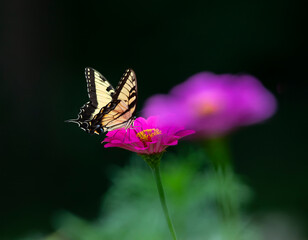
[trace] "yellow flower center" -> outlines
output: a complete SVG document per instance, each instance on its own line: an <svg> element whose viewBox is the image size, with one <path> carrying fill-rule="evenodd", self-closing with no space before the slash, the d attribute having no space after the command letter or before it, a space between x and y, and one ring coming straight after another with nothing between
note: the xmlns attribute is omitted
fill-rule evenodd
<svg viewBox="0 0 308 240"><path fill-rule="evenodd" d="M155 128L151 129L147 129L137 133L137 137L143 142L150 142L152 141L152 137L157 135L161 134L161 131L159 129Z"/></svg>

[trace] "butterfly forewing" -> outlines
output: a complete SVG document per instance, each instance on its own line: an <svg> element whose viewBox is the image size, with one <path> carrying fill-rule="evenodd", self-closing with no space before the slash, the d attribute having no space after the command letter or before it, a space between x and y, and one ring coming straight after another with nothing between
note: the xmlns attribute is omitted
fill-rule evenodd
<svg viewBox="0 0 308 240"><path fill-rule="evenodd" d="M114 95L115 91L111 84L110 84L104 76L94 69L92 68L85 68L85 76L87 81L87 85L88 95L90 100L92 104L96 109L95 110L92 114L92 118L105 106L112 100L112 96Z"/></svg>

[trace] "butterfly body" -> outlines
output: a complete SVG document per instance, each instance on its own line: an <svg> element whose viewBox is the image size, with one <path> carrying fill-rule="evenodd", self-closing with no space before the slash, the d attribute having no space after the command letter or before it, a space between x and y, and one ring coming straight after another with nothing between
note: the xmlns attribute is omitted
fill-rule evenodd
<svg viewBox="0 0 308 240"><path fill-rule="evenodd" d="M128 128L133 124L135 117L137 98L137 82L135 72L131 69L127 69L123 75L116 89L114 89L110 83L97 71L92 68L85 68L85 74L87 81L87 88L90 101L82 106L78 115L77 119L69 120L67 121L77 123L80 128L91 134L99 134L123 127Z"/></svg>

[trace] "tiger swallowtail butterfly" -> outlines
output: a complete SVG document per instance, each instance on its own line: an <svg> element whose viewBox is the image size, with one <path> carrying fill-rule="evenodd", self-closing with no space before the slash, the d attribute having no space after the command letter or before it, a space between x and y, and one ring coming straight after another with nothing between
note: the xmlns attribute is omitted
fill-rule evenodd
<svg viewBox="0 0 308 240"><path fill-rule="evenodd" d="M85 68L85 76L87 83L87 88L89 101L81 107L77 119L66 120L69 122L77 123L80 128L89 133L94 134L98 134L105 133L112 130L124 127L125 128L129 128L133 123L136 117L135 118L137 99L137 82L135 72L131 69L127 69L123 75L116 89L114 89L104 76L94 69L92 68Z"/></svg>

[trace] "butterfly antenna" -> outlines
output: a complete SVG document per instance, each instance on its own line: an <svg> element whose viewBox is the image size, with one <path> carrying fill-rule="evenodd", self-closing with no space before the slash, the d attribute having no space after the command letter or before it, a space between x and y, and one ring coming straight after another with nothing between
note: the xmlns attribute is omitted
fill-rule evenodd
<svg viewBox="0 0 308 240"><path fill-rule="evenodd" d="M69 123L74 123L78 124L78 123L77 119L71 119L63 121Z"/></svg>

